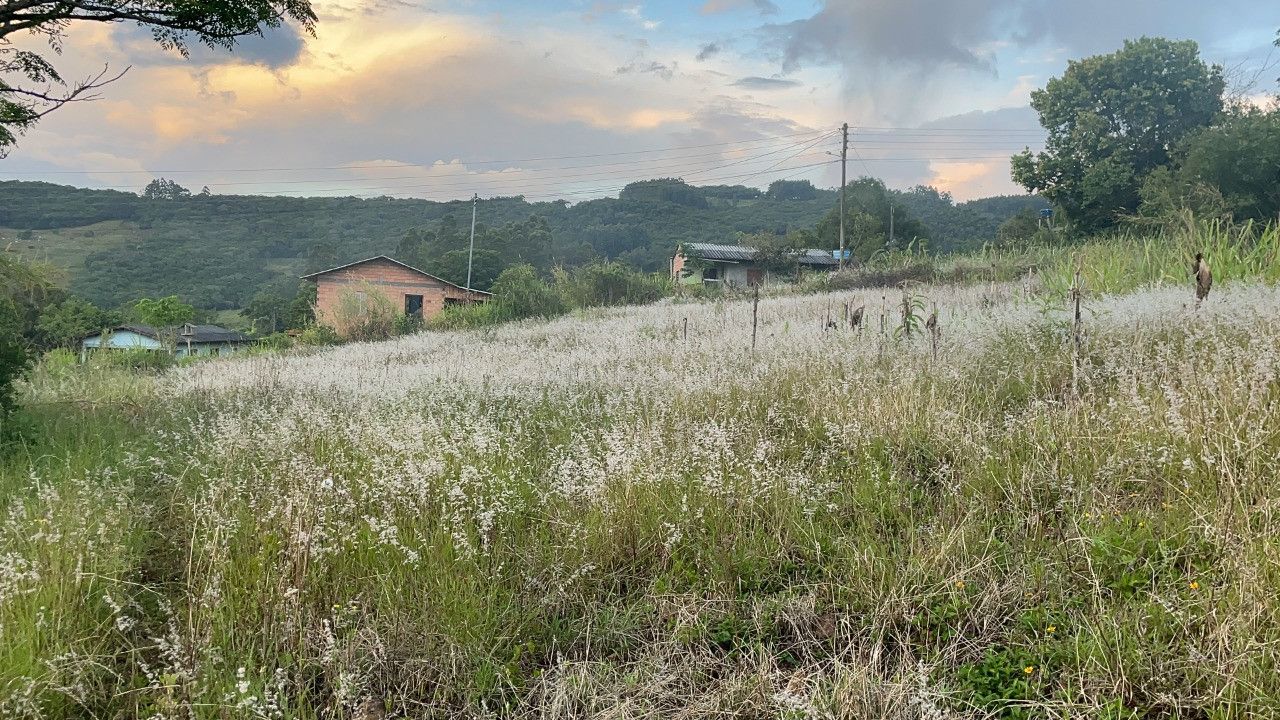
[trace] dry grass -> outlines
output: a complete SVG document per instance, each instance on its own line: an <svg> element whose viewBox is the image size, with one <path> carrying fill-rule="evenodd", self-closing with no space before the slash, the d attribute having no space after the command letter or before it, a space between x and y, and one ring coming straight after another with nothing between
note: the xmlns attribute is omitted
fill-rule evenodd
<svg viewBox="0 0 1280 720"><path fill-rule="evenodd" d="M1020 284L913 288L906 307L944 333L893 333L894 308L885 331L824 327L831 306L880 307L885 289L762 299L754 354L751 302L659 304L470 332L436 333L305 354L224 360L181 369L136 392L146 426L72 464L59 463L58 435L5 471L24 487L10 495L0 550L0 707L16 716L353 718L402 717L639 718L1268 717L1280 712L1279 544L1280 294L1263 286L1228 284L1191 317L1188 285L1085 300L1079 363L1073 361L1071 314L1065 302ZM41 385L46 401L92 392L92 377Z"/></svg>

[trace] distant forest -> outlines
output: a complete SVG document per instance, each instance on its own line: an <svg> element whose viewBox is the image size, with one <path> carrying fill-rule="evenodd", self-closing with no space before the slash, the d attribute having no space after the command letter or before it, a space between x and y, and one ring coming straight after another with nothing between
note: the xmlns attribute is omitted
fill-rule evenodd
<svg viewBox="0 0 1280 720"><path fill-rule="evenodd" d="M71 292L102 306L113 307L141 298L175 294L203 309L243 308L260 292L292 295L302 274L383 253L426 265L422 269L459 283L464 280L472 203L385 198L240 196L193 193L171 181L156 180L143 195L22 181L0 182L0 237L10 250L63 269ZM819 246L834 245L829 229L835 217L837 191L820 189L805 181L777 181L766 191L743 186L692 186L675 178L631 183L618 196L577 203L525 201L522 197L483 198L478 205L474 285L484 289L503 268L526 261L542 271L610 259L644 271L663 271L677 244L687 241L733 243L740 234L810 232ZM1004 220L1048 206L1037 196L996 197L959 203L927 186L903 192L884 189L878 181L862 179L862 188L876 191L885 212L892 205L901 243L920 239L933 253L971 249L993 239Z"/></svg>

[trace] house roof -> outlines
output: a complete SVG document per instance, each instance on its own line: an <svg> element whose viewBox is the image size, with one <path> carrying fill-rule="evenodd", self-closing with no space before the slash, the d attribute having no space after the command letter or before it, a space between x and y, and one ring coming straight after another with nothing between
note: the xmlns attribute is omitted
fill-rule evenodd
<svg viewBox="0 0 1280 720"><path fill-rule="evenodd" d="M252 342L251 338L242 333L214 325L191 324L172 328L178 341L184 343L188 341L195 343L243 343ZM109 329L109 332L127 331L156 340L160 339L161 331L152 326L141 324L122 324ZM85 339L102 336L102 332L88 334ZM191 332L184 334L184 329L189 327Z"/></svg>
<svg viewBox="0 0 1280 720"><path fill-rule="evenodd" d="M686 252L708 260L718 260L738 262L749 261L753 259L755 254L755 249L740 245L729 245L706 243L686 243L682 246Z"/></svg>
<svg viewBox="0 0 1280 720"><path fill-rule="evenodd" d="M756 249L740 245L729 245L705 243L685 243L682 247L688 253L709 260L713 260L733 262L749 262L755 257ZM818 249L806 249L797 252L797 260L800 264L818 266L833 266L838 265L838 259L829 251Z"/></svg>
<svg viewBox="0 0 1280 720"><path fill-rule="evenodd" d="M839 264L837 257L830 251L826 251L818 249L807 249L800 252L798 259L799 263L808 265L825 266L835 266Z"/></svg>
<svg viewBox="0 0 1280 720"><path fill-rule="evenodd" d="M424 271L385 255L379 255L328 269L304 275L299 279L312 280L322 275L380 260L384 260L392 263L439 282L461 290L468 291L466 288ZM472 289L469 292L481 295L492 295L488 292Z"/></svg>
<svg viewBox="0 0 1280 720"><path fill-rule="evenodd" d="M251 338L240 332L213 325L205 325L195 324L178 328L177 337L180 342L186 342L189 338L190 342L203 343L223 343L250 342Z"/></svg>

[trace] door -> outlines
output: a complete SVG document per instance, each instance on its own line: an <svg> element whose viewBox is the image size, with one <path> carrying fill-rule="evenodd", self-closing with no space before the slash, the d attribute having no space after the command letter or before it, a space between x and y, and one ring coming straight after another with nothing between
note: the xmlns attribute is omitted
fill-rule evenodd
<svg viewBox="0 0 1280 720"><path fill-rule="evenodd" d="M405 305L404 312L407 317L416 317L421 318L423 313L423 296L419 295L405 294Z"/></svg>
<svg viewBox="0 0 1280 720"><path fill-rule="evenodd" d="M748 268L746 272L747 282L748 287L762 284L763 276L763 271L756 268Z"/></svg>

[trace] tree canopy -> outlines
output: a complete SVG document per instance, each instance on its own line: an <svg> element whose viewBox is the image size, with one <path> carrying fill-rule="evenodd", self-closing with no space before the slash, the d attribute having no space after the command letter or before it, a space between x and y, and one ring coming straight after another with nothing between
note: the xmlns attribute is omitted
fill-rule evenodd
<svg viewBox="0 0 1280 720"><path fill-rule="evenodd" d="M928 237L926 229L878 178L862 177L846 185L845 214L846 247L852 251L853 257L865 260L881 250L903 247L916 240ZM839 248L839 234L840 214L836 204L817 225L818 248Z"/></svg>
<svg viewBox="0 0 1280 720"><path fill-rule="evenodd" d="M1031 192L1043 193L1079 230L1092 231L1112 225L1120 214L1137 210L1143 180L1154 170L1169 163L1174 149L1186 136L1211 124L1223 109L1224 83L1222 68L1201 61L1197 44L1192 41L1173 41L1161 38L1130 39L1119 52L1070 61L1065 73L1033 93L1031 102L1048 134L1045 151L1036 154L1028 150L1012 158L1012 178Z"/></svg>
<svg viewBox="0 0 1280 720"><path fill-rule="evenodd" d="M148 29L161 47L186 54L191 39L211 47L233 48L239 38L281 25L286 18L298 22L306 32L313 33L317 18L309 0L8 0L0 5L0 158L15 144L17 135L34 125L40 118L67 103L93 99L100 88L123 75L105 68L95 76L68 84L46 55L13 46L11 36L24 32L39 37L48 45L50 54L59 54L65 42L65 32L73 23L94 22L109 23L132 22Z"/></svg>

